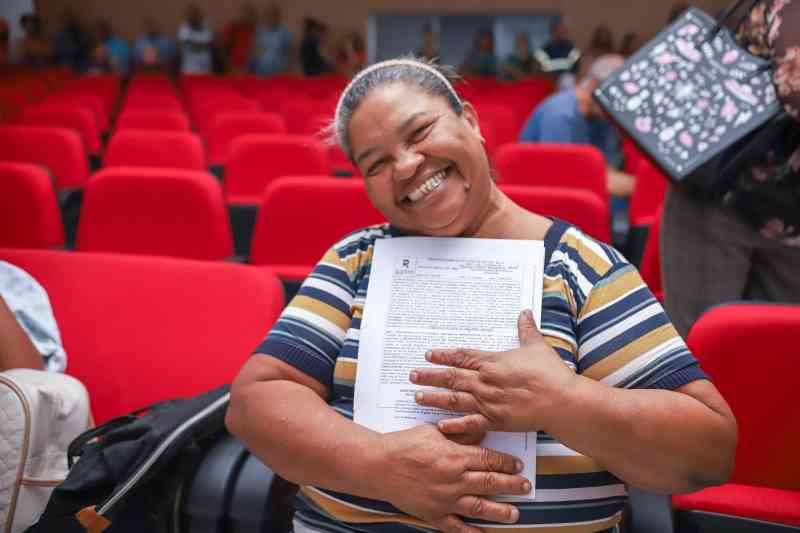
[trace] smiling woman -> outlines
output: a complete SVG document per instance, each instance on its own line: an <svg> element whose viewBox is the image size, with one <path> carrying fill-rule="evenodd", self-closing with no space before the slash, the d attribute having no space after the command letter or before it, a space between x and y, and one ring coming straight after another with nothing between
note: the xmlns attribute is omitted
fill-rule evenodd
<svg viewBox="0 0 800 533"><path fill-rule="evenodd" d="M416 532L436 529L447 532L514 531L537 533L585 533L615 530L626 499L625 483L662 492L686 491L725 481L732 465L737 429L729 408L699 367L634 267L612 248L593 240L573 226L526 211L513 203L494 184L475 109L456 94L444 69L411 58L378 63L358 74L340 97L333 128L337 140L364 176L369 199L390 222L356 231L331 246L235 381L227 421L229 429L278 474L300 485L294 529L298 532ZM405 235L542 240L546 250L541 325L538 330L528 312L519 317L519 349L501 353L431 349L428 359L444 368L415 370L409 378L413 382L451 390L420 394L419 403L467 413L446 422L382 435L352 423L354 385L358 359L380 355L359 352L359 334L376 240ZM531 481L519 476L518 459L478 446L487 430L538 431L536 500L519 503L496 503L490 496L528 493Z"/></svg>

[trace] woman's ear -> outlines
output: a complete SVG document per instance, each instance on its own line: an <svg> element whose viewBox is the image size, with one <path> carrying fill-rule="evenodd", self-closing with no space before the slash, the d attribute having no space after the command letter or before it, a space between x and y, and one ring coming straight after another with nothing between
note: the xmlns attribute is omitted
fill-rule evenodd
<svg viewBox="0 0 800 533"><path fill-rule="evenodd" d="M485 140L482 134L481 134L477 111L472 104L468 102L463 103L462 117L467 123L470 128L475 132L485 145Z"/></svg>

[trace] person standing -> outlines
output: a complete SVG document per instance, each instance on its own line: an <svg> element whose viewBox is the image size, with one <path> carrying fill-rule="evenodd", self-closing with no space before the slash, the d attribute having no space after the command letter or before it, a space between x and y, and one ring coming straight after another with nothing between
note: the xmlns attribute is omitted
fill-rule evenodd
<svg viewBox="0 0 800 533"><path fill-rule="evenodd" d="M243 73L248 69L252 54L256 30L257 14L254 6L248 3L243 5L241 11L239 18L230 23L223 33L223 38L225 54L225 58L228 70L234 73Z"/></svg>
<svg viewBox="0 0 800 533"><path fill-rule="evenodd" d="M168 68L174 64L175 58L175 44L169 37L161 32L158 23L154 17L147 17L143 24L143 31L136 40L134 46L134 61L137 66L156 70L160 68Z"/></svg>
<svg viewBox="0 0 800 533"><path fill-rule="evenodd" d="M212 58L213 32L205 23L203 13L196 4L190 4L187 8L186 21L182 23L178 31L178 40L181 51L181 72L185 74L205 74L212 72L213 62Z"/></svg>
<svg viewBox="0 0 800 533"><path fill-rule="evenodd" d="M279 6L273 4L268 7L266 15L266 23L257 29L254 44L253 70L259 75L266 76L281 74L288 72L291 65L292 33L282 22L282 14Z"/></svg>

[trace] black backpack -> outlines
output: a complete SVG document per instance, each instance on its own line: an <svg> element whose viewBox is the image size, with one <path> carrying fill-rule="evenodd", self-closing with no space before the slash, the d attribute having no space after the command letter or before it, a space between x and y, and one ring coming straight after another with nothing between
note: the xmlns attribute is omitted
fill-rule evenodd
<svg viewBox="0 0 800 533"><path fill-rule="evenodd" d="M42 516L26 533L134 533L191 533L195 531L214 531L224 521L241 523L246 531L287 531L290 518L292 486L279 478L253 457L224 428L224 417L229 401L229 385L192 398L165 401L112 420L81 435L72 442L68 451L69 473L65 481L54 490ZM234 489L240 491L239 500L262 502L231 518L231 494Z"/></svg>

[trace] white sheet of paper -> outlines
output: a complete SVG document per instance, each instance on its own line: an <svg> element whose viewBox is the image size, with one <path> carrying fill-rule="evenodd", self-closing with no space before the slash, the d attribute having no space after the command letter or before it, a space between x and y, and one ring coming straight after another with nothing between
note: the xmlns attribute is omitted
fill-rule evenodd
<svg viewBox="0 0 800 533"><path fill-rule="evenodd" d="M354 421L382 433L401 430L455 416L447 412L417 405L413 396L421 387L409 382L409 373L413 368L433 366L423 358L428 349L463 347L494 351L506 351L519 346L517 324L519 313L524 309L532 309L537 325L541 324L544 248L542 241L529 241L459 238L401 237L376 241L366 302L361 324L354 404ZM526 501L534 499L536 464L536 433L512 433L490 432L481 445L519 457L524 463L523 475L531 481L533 488L529 495L501 497L497 500Z"/></svg>

